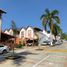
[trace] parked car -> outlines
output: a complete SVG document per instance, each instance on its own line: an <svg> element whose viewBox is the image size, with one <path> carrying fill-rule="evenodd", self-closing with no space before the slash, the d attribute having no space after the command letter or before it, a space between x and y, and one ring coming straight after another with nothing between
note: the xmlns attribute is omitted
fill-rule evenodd
<svg viewBox="0 0 67 67"><path fill-rule="evenodd" d="M56 45L60 45L64 42L60 39L58 40L56 40L54 44Z"/></svg>
<svg viewBox="0 0 67 67"><path fill-rule="evenodd" d="M33 42L33 40L27 40L27 44L28 46L32 46Z"/></svg>
<svg viewBox="0 0 67 67"><path fill-rule="evenodd" d="M2 44L0 44L0 53L4 53L2 54L9 52L9 47Z"/></svg>

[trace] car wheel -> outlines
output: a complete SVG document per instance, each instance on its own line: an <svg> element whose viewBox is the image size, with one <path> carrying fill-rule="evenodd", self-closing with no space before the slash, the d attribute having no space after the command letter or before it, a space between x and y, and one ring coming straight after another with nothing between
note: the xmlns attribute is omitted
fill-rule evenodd
<svg viewBox="0 0 67 67"><path fill-rule="evenodd" d="M3 50L2 54L3 52L3 54L7 53L7 50Z"/></svg>

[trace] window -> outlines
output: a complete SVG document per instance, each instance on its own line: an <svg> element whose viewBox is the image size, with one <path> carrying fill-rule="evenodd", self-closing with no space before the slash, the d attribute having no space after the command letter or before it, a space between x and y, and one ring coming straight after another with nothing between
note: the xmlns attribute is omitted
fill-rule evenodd
<svg viewBox="0 0 67 67"><path fill-rule="evenodd" d="M21 37L24 37L24 31L21 32Z"/></svg>
<svg viewBox="0 0 67 67"><path fill-rule="evenodd" d="M28 30L28 36L31 37L31 30Z"/></svg>

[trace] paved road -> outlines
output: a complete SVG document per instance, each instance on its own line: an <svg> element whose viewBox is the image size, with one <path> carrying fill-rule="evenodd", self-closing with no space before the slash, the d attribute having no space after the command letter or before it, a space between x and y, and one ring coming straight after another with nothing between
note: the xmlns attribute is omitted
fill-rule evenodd
<svg viewBox="0 0 67 67"><path fill-rule="evenodd" d="M67 43L63 43L65 44L55 46L53 47L46 46L40 47L43 49L39 50L38 51L38 47L24 47L24 49L18 49L14 51L23 57L22 58L14 60L10 60L9 59L7 60L8 59L5 60L4 58L2 62L1 60L0 67L2 66L3 67L67 67ZM2 55L0 55L0 59L1 59L5 56Z"/></svg>

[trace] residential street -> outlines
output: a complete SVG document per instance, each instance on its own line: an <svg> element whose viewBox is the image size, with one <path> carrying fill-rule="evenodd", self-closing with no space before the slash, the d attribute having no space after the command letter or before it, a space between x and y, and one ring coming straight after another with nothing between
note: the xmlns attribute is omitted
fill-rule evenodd
<svg viewBox="0 0 67 67"><path fill-rule="evenodd" d="M55 46L53 47L45 46L41 46L41 48L39 51L38 47L33 46L35 47L25 47L21 49L16 49L15 51L17 54L22 56L22 58L14 60L6 59L3 57L6 56L1 54L0 57L0 67L67 67L67 43L63 43L65 44Z"/></svg>

